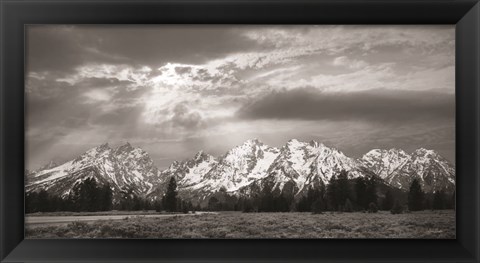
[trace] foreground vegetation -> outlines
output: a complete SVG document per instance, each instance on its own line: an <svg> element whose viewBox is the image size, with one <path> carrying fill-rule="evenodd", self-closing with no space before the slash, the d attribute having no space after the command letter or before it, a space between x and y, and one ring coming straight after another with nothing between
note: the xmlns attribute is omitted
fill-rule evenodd
<svg viewBox="0 0 480 263"><path fill-rule="evenodd" d="M423 211L398 214L387 212L369 213L355 212L351 213L329 212L318 214L294 212L286 213L256 213L222 212L218 214L209 214L186 216L176 216L161 218L145 218L133 216L123 220L107 221L97 221L89 223L75 222L61 226L36 227L26 226L26 238L33 238L455 238L455 212L451 210L443 210L441 211Z"/></svg>
<svg viewBox="0 0 480 263"><path fill-rule="evenodd" d="M158 211L152 210L127 211L121 210L110 210L108 211L85 212L58 211L52 212L42 212L28 213L27 215L30 217L35 217L39 216L46 217L69 216L92 216L125 215L133 216L138 215L154 215L175 214L179 214L175 212Z"/></svg>

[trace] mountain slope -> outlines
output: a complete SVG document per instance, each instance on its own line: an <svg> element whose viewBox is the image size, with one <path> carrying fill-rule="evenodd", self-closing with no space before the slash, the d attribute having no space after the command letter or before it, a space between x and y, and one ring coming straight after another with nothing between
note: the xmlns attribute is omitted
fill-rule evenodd
<svg viewBox="0 0 480 263"><path fill-rule="evenodd" d="M142 195L151 190L153 186L159 179L158 170L146 152L139 148L134 148L128 143L115 149L110 148L108 144L104 144L89 150L73 160L52 168L36 171L27 176L27 180L26 191L35 191L39 189L44 189L57 195L66 196L74 185L88 178L92 177L102 184L108 183L116 192L131 186L136 194Z"/></svg>
<svg viewBox="0 0 480 263"><path fill-rule="evenodd" d="M362 164L375 173L381 178L385 180L390 185L404 190L408 190L410 184L414 178L418 178L425 192L433 192L438 190L445 189L452 191L455 185L455 168L445 159L436 152L432 150L428 150L421 148L416 150L412 154L408 154L402 150L394 149L386 150L374 149L364 155L361 159Z"/></svg>
<svg viewBox="0 0 480 263"><path fill-rule="evenodd" d="M331 177L339 173L343 170L347 171L350 178L353 178L364 175L360 167L360 163L353 159L346 156L341 152L336 149L327 147L323 144L313 141L307 143L292 139L286 145L281 148L280 153L267 171L266 177L262 179L263 183L268 182L273 184L273 188L283 192L285 185L289 185L289 194L298 194L305 190L310 186L326 185Z"/></svg>
<svg viewBox="0 0 480 263"><path fill-rule="evenodd" d="M257 140L248 140L243 144L232 149L222 156L219 161L209 172L205 174L203 180L196 188L205 191L217 191L224 187L227 192L235 192L240 188L245 186L257 179L264 177L267 170L278 154L278 149L266 145Z"/></svg>
<svg viewBox="0 0 480 263"><path fill-rule="evenodd" d="M172 176L176 179L180 196L194 200L202 200L220 191L235 195L250 195L262 190L266 184L273 186L273 190L299 196L311 186L327 185L332 177L343 170L347 171L349 178L376 175L388 185L406 191L414 178L419 178L426 193L444 189L453 191L455 187L455 169L449 162L434 151L421 148L409 154L399 149L382 150L378 149L371 150L359 159L350 158L340 151L315 141L303 142L293 139L280 148L271 147L255 139L233 148L218 158L201 151L196 154L190 159L174 162L165 170L159 171L148 154L140 148L132 146L128 143L112 149L107 143L91 149L74 159L60 165L51 163L41 169L27 173L26 192L44 189L59 196L66 196L73 187L87 178L93 177L101 184L109 184L116 193L131 187L137 195L151 199L157 199L162 197L167 183Z"/></svg>

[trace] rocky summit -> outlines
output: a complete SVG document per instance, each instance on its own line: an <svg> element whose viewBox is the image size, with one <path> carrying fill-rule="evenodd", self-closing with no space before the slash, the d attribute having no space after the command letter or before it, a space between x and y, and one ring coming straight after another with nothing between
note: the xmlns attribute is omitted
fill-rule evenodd
<svg viewBox="0 0 480 263"><path fill-rule="evenodd" d="M134 147L128 143L112 149L107 143L89 150L74 159L59 165L52 162L33 172L27 172L26 192L45 190L49 193L63 197L67 196L73 187L88 178L94 178L99 184L110 184L114 194L126 189L131 189L140 196L152 199L160 198L170 177L175 177L180 195L185 198L203 199L219 191L225 191L232 195L249 195L255 189L269 183L278 191L289 191L295 195L301 195L308 187L322 184L327 185L332 177L345 170L350 178L375 175L387 185L406 191L414 178L418 178L425 192L433 192L443 189L450 191L455 190L455 167L435 151L421 148L409 154L400 149L373 149L358 159L349 157L337 149L315 141L304 142L293 139L280 148L270 147L255 138L233 148L221 156L215 157L202 151L195 154L191 159L173 162L168 168L162 171L157 168L147 152L138 147Z"/></svg>

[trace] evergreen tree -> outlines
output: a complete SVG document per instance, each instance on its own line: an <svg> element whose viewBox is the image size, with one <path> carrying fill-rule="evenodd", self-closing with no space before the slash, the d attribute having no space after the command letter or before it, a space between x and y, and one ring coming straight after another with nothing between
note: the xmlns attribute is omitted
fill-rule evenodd
<svg viewBox="0 0 480 263"><path fill-rule="evenodd" d="M337 204L341 204L344 205L346 204L346 200L349 199L350 191L349 186L348 175L346 171L342 170L339 175L336 184L336 199ZM345 210L344 206L343 209L340 208L339 210ZM351 205L351 201L349 200L350 205Z"/></svg>
<svg viewBox="0 0 480 263"><path fill-rule="evenodd" d="M220 201L214 196L213 196L209 199L208 204L208 210L213 211L220 211L221 209Z"/></svg>
<svg viewBox="0 0 480 263"><path fill-rule="evenodd" d="M438 191L437 190L434 194L432 208L435 210L441 210L446 208L445 199L445 192L442 190Z"/></svg>
<svg viewBox="0 0 480 263"><path fill-rule="evenodd" d="M36 198L37 198L36 204L37 202L37 208L36 210L40 212L47 212L50 210L49 197L48 192L42 189L38 194Z"/></svg>
<svg viewBox="0 0 480 263"><path fill-rule="evenodd" d="M135 194L134 189L133 187L126 187L128 188L122 190L121 193L121 197L119 205L119 209L122 210L131 211L140 210L140 208L139 201L140 203L139 197Z"/></svg>
<svg viewBox="0 0 480 263"><path fill-rule="evenodd" d="M452 209L456 210L456 195L455 191L454 191L451 196L450 200L450 204L449 208Z"/></svg>
<svg viewBox="0 0 480 263"><path fill-rule="evenodd" d="M359 177L355 179L355 186L356 202L360 210L366 210L367 206L367 197L366 195L367 185L366 181L364 177Z"/></svg>
<svg viewBox="0 0 480 263"><path fill-rule="evenodd" d="M266 212L270 212L274 211L274 197L272 191L273 185L269 183L266 183L263 188L262 191L261 196L261 200L260 204L259 211Z"/></svg>
<svg viewBox="0 0 480 263"><path fill-rule="evenodd" d="M327 209L326 192L326 187L324 183L323 182L320 184L319 191L319 198L321 202L322 206L322 210L326 210Z"/></svg>
<svg viewBox="0 0 480 263"><path fill-rule="evenodd" d="M191 201L185 201L184 209L186 209L188 213L188 211L193 211L195 210L193 205Z"/></svg>
<svg viewBox="0 0 480 263"><path fill-rule="evenodd" d="M243 211L244 205L244 197L239 197L241 198L238 198L236 203L235 205L235 209L233 210L238 211Z"/></svg>
<svg viewBox="0 0 480 263"><path fill-rule="evenodd" d="M397 199L396 201L395 199L394 204L391 210L389 211L393 214L399 214L403 213L403 207Z"/></svg>
<svg viewBox="0 0 480 263"><path fill-rule="evenodd" d="M223 196L224 201L223 204L223 209L227 211L234 211L236 210L235 207L237 203L237 197L232 195L227 194L229 193L224 193Z"/></svg>
<svg viewBox="0 0 480 263"><path fill-rule="evenodd" d="M323 212L324 206L323 200L320 198L315 201L314 201L312 205L311 210L313 214L321 214Z"/></svg>
<svg viewBox="0 0 480 263"><path fill-rule="evenodd" d="M51 212L56 211L61 211L62 203L62 198L58 197L60 196L53 195L49 195L49 210L47 210Z"/></svg>
<svg viewBox="0 0 480 263"><path fill-rule="evenodd" d="M298 202L296 208L297 211L300 212L304 212L311 211L311 209L308 205L308 200L306 196L302 196Z"/></svg>
<svg viewBox="0 0 480 263"><path fill-rule="evenodd" d="M414 179L411 184L409 189L408 200L408 207L410 211L418 211L423 210L424 197L424 193L422 190L420 183L418 179Z"/></svg>
<svg viewBox="0 0 480 263"><path fill-rule="evenodd" d="M333 211L338 210L339 203L337 201L337 179L336 175L334 175L330 178L329 183L327 189L326 198L327 196L327 206L330 211Z"/></svg>
<svg viewBox="0 0 480 263"><path fill-rule="evenodd" d="M73 187L72 192L69 198L72 203L72 210L77 211L87 211L91 212L100 210L101 205L99 201L100 201L100 197L99 188L95 179L91 177L89 177L79 184L77 184Z"/></svg>
<svg viewBox="0 0 480 263"><path fill-rule="evenodd" d="M164 197L165 202L164 205L165 210L169 212L175 212L177 209L177 186L175 178L172 176L170 179L165 196Z"/></svg>
<svg viewBox="0 0 480 263"><path fill-rule="evenodd" d="M39 211L38 208L38 196L37 192L31 192L27 194L25 200L25 209L26 213L34 213Z"/></svg>
<svg viewBox="0 0 480 263"><path fill-rule="evenodd" d="M156 212L161 212L163 210L162 203L161 201L157 200L155 200L153 204L153 206Z"/></svg>
<svg viewBox="0 0 480 263"><path fill-rule="evenodd" d="M100 205L99 198L99 194L97 182L94 178L90 178L86 180L85 180L82 186L82 192L85 196L84 201L84 206L86 211L90 211L91 212L100 210L99 209Z"/></svg>
<svg viewBox="0 0 480 263"><path fill-rule="evenodd" d="M289 210L289 205L288 201L282 192L281 194L275 197L274 198L274 209L272 209L276 212L288 212Z"/></svg>
<svg viewBox="0 0 480 263"><path fill-rule="evenodd" d="M388 211L392 209L394 203L394 199L392 191L389 189L388 189L385 194L385 196L382 203L382 210Z"/></svg>
<svg viewBox="0 0 480 263"><path fill-rule="evenodd" d="M317 200L321 198L322 198L322 194L320 188L316 187L311 187L311 185L308 189L307 194L307 204L308 208L311 208L313 203Z"/></svg>
<svg viewBox="0 0 480 263"><path fill-rule="evenodd" d="M369 204L368 212L371 213L376 213L378 212L378 208L376 204L372 202Z"/></svg>
<svg viewBox="0 0 480 263"><path fill-rule="evenodd" d="M252 199L247 198L243 198L241 204L241 211L245 213L253 212L254 210L253 202Z"/></svg>
<svg viewBox="0 0 480 263"><path fill-rule="evenodd" d="M143 199L142 200L142 208L144 211L148 211L154 209L153 202L150 200L145 198Z"/></svg>
<svg viewBox="0 0 480 263"><path fill-rule="evenodd" d="M423 204L423 209L421 210L425 210L428 209L433 210L433 200L434 196L433 193L424 193Z"/></svg>
<svg viewBox="0 0 480 263"><path fill-rule="evenodd" d="M366 182L367 183L366 188L366 193L365 191L366 197L366 201L368 205L371 203L377 204L378 200L376 189L376 179L374 176L370 176Z"/></svg>
<svg viewBox="0 0 480 263"><path fill-rule="evenodd" d="M351 202L350 199L347 198L343 207L343 211L346 212L353 212L353 207Z"/></svg>
<svg viewBox="0 0 480 263"><path fill-rule="evenodd" d="M107 184L105 185L99 189L100 194L99 201L100 205L100 209L98 210L104 211L108 211L112 209L113 195L112 191L109 185L110 184Z"/></svg>
<svg viewBox="0 0 480 263"><path fill-rule="evenodd" d="M132 196L132 208L131 210L135 211L139 211L143 209L143 201L138 195L134 194Z"/></svg>

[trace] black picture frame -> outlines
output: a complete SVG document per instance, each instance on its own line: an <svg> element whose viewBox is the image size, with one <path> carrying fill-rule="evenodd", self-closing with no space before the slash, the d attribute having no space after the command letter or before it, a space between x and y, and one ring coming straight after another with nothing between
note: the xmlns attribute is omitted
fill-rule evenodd
<svg viewBox="0 0 480 263"><path fill-rule="evenodd" d="M233 0L229 1L211 0L139 0L104 0L100 1L84 0L1 0L0 4L1 32L0 147L0 185L1 189L0 234L0 259L4 262L61 262L65 261L110 262L184 262L188 261L211 262L282 262L323 261L336 262L480 262L479 171L480 96L480 2L471 0L442 0L432 1L410 0L401 1L355 0L327 1L313 0ZM155 240L151 239L99 240L24 240L24 43L25 39L24 28L25 24L238 24L456 24L456 110L457 238L453 240L303 240L268 240L264 239L244 240Z"/></svg>

